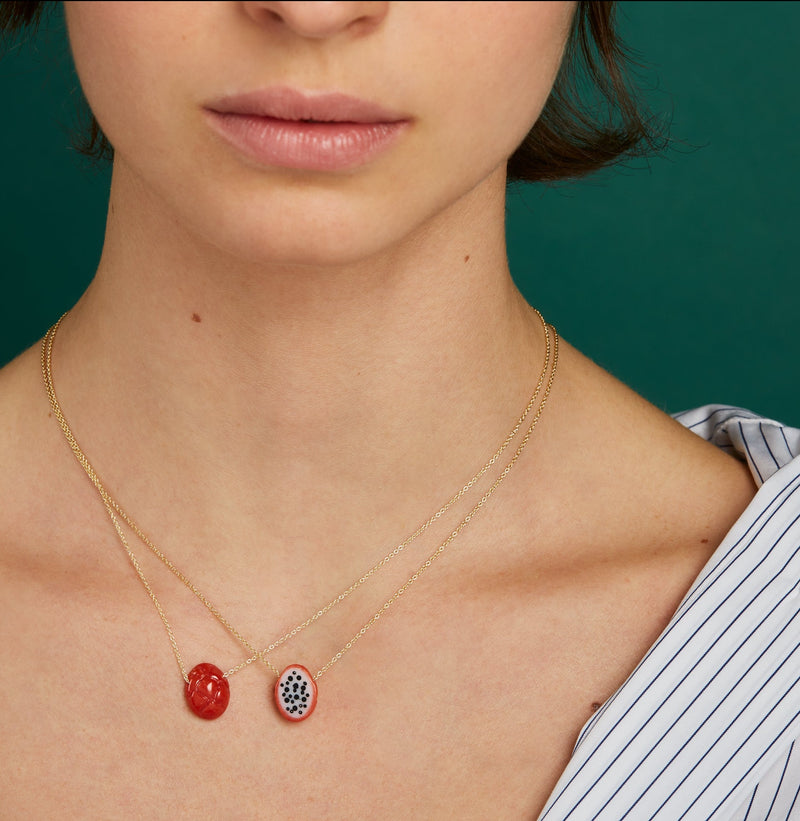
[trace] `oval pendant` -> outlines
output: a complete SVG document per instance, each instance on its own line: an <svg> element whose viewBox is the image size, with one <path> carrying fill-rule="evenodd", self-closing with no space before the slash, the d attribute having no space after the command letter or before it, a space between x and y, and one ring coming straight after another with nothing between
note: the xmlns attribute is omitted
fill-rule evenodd
<svg viewBox="0 0 800 821"><path fill-rule="evenodd" d="M314 711L317 701L317 686L310 672L301 665L290 665L281 674L274 688L274 699L279 712L286 720L297 722L308 718Z"/></svg>
<svg viewBox="0 0 800 821"><path fill-rule="evenodd" d="M185 695L190 708L198 717L209 720L216 719L224 713L229 703L230 693L229 683L219 668L209 663L201 663L192 668L188 675L189 680L185 685Z"/></svg>

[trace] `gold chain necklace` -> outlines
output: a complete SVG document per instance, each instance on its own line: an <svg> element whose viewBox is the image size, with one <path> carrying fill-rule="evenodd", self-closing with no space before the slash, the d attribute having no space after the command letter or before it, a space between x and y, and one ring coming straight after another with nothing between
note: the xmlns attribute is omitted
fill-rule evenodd
<svg viewBox="0 0 800 821"><path fill-rule="evenodd" d="M56 334L65 314L52 326L42 341L41 360L44 383L53 412L76 458L97 491L133 568L153 603L166 630L172 650L185 683L186 699L193 712L201 718L211 719L219 717L226 709L230 699L229 677L257 660L262 661L277 678L273 693L279 714L290 721L301 721L310 716L316 707L318 691L316 681L343 657L353 646L436 560L485 505L519 459L541 415L554 381L558 359L558 333L547 324L538 310L533 309L541 321L545 337L545 360L535 389L524 411L499 448L467 483L409 536L329 603L262 650L246 639L210 601L146 535L108 492L75 438L58 401L52 375L52 350ZM522 439L509 461L488 489L437 548L330 660L313 676L304 665L292 664L280 671L268 657L270 653L320 618L350 595L423 533L472 488L498 460L519 432L545 386L542 398ZM168 619L124 533L120 519L124 521L144 544L173 572L210 612L251 654L246 660L224 673L215 665L206 662L196 665L187 673L175 636Z"/></svg>

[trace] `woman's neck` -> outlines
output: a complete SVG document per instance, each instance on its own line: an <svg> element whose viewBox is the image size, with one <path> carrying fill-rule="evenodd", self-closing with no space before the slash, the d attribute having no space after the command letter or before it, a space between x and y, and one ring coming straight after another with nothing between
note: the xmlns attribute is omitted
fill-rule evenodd
<svg viewBox="0 0 800 821"><path fill-rule="evenodd" d="M143 506L181 522L211 516L229 531L263 517L266 503L274 533L307 531L309 538L330 524L330 510L342 510L350 518L339 539L377 529L384 532L429 512L495 449L525 404L540 369L544 348L539 320L525 307L508 274L503 236L503 180L494 177L399 244L369 258L334 266L267 264L238 258L204 242L153 202L124 168L115 168L105 247L95 281L62 327L54 351L54 378L64 408L96 469L131 507Z"/></svg>

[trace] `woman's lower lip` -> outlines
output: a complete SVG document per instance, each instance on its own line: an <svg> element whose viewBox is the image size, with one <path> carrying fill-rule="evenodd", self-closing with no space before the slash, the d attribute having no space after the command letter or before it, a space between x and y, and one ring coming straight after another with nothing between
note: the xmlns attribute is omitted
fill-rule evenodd
<svg viewBox="0 0 800 821"><path fill-rule="evenodd" d="M359 122L313 122L278 119L264 116L221 112L206 109L212 128L230 144L261 164L280 167L322 171L332 171L354 167L365 163L390 147L407 127L409 121L363 123Z"/></svg>

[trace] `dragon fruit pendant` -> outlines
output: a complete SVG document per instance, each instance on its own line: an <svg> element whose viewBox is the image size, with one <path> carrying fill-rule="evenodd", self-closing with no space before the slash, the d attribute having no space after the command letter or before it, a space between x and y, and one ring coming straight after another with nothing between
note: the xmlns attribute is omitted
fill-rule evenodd
<svg viewBox="0 0 800 821"><path fill-rule="evenodd" d="M297 722L307 719L314 711L317 701L317 686L311 674L304 666L294 664L288 667L283 671L275 685L274 692L275 703L281 716L290 721Z"/></svg>

